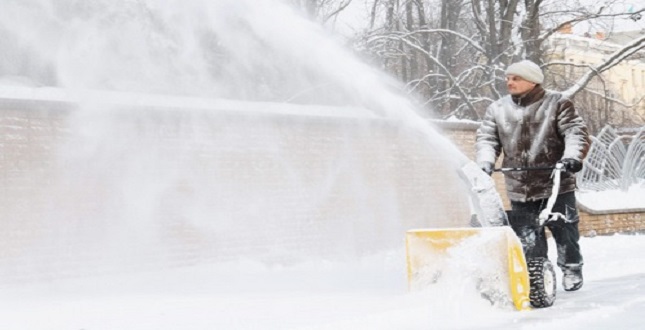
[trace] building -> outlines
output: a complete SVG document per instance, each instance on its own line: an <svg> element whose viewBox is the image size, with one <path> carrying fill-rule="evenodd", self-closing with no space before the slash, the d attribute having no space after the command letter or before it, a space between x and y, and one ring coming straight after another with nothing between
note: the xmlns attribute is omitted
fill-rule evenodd
<svg viewBox="0 0 645 330"><path fill-rule="evenodd" d="M606 124L611 124L617 127L633 127L645 125L645 47L634 54L592 80L586 87L584 91L576 95L576 102L585 108L587 120L592 122L592 126L596 131ZM549 38L545 54L551 81L548 82L560 90L565 90L578 80L583 74L605 62L612 54L641 37L645 34L645 30L610 33L597 32L593 35L588 34L578 35L573 34L571 27L565 27Z"/></svg>

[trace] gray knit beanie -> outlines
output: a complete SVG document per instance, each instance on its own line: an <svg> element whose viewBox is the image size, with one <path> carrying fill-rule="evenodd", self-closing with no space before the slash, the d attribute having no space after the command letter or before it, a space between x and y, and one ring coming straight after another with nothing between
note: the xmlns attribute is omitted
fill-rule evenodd
<svg viewBox="0 0 645 330"><path fill-rule="evenodd" d="M515 75L521 77L526 80L538 84L542 84L544 80L544 76L542 71L540 67L535 63L531 61L527 60L522 60L522 61L512 64L506 69L506 75Z"/></svg>

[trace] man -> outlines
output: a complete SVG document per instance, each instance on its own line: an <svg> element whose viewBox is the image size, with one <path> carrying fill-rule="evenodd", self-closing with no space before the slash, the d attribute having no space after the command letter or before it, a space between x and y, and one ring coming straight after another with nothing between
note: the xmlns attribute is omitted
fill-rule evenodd
<svg viewBox="0 0 645 330"><path fill-rule="evenodd" d="M568 291L578 290L583 284L582 270L583 260L579 246L578 215L575 196L576 183L574 174L582 169L582 162L588 151L590 143L586 126L576 111L572 102L560 93L543 89L541 85L544 79L542 71L538 65L528 60L523 60L508 67L506 71L506 84L510 94L489 105L481 125L477 132L476 153L477 164L491 176L497 158L504 152L503 167L524 168L554 167L557 163L561 163L565 170L562 174L558 197L552 211L562 213L567 219L562 223L552 223L546 224L555 240L558 252L557 264L563 271L563 288ZM532 170L528 171L505 172L506 190L514 213L528 214L537 221L538 215L546 206L548 198L552 192L551 170ZM547 256L547 244L543 226L536 234L538 249L531 252L532 256L526 257ZM519 225L510 217L510 225L517 231Z"/></svg>

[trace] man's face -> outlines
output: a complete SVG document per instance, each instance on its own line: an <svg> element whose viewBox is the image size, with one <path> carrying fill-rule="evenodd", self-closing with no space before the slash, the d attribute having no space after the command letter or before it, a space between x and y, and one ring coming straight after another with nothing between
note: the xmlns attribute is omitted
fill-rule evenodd
<svg viewBox="0 0 645 330"><path fill-rule="evenodd" d="M513 75L506 75L506 82L507 88L510 94L514 96L524 95L533 89L537 85L534 83L526 80L519 76Z"/></svg>

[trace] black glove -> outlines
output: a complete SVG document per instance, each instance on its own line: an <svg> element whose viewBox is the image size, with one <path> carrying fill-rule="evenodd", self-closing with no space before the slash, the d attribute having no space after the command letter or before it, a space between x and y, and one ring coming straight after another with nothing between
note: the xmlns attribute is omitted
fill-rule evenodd
<svg viewBox="0 0 645 330"><path fill-rule="evenodd" d="M492 175L494 168L494 164L489 162L483 162L480 166L480 167L482 170L483 171L490 176Z"/></svg>
<svg viewBox="0 0 645 330"><path fill-rule="evenodd" d="M578 172L582 169L583 165L580 161L570 158L566 158L559 161L564 167L564 169L568 172L574 173Z"/></svg>

